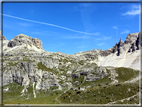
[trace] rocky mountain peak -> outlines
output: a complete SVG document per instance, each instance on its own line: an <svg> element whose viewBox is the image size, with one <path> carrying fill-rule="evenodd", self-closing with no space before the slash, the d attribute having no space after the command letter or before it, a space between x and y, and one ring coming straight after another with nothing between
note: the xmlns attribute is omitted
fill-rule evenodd
<svg viewBox="0 0 142 107"><path fill-rule="evenodd" d="M119 43L123 43L122 39L120 39Z"/></svg>
<svg viewBox="0 0 142 107"><path fill-rule="evenodd" d="M20 38L18 39L23 38L28 38L30 37L24 34L20 34L15 37L13 38Z"/></svg>
<svg viewBox="0 0 142 107"><path fill-rule="evenodd" d="M36 46L37 48L42 49L42 41L37 38L33 38L28 36L24 34L19 34L21 35L18 35L15 37L10 41L9 40L8 47L12 47L20 45L27 44L31 46L32 45Z"/></svg>
<svg viewBox="0 0 142 107"><path fill-rule="evenodd" d="M124 43L127 44L131 44L135 41L136 41L137 38L139 33L135 33L131 34L131 32L127 37Z"/></svg>

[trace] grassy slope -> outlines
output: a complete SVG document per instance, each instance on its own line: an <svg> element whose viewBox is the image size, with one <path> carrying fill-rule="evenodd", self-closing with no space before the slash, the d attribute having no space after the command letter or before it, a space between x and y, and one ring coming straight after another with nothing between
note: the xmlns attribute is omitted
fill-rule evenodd
<svg viewBox="0 0 142 107"><path fill-rule="evenodd" d="M40 90L36 91L36 96L38 97L34 98L33 91L32 82L31 85L26 89L28 90L25 95L21 96L22 94L21 92L24 87L22 86L17 85L15 82L12 83L3 87L5 90L7 87L11 87L10 88L8 92L3 92L3 103L6 104L54 104L52 103L56 104L60 103L56 101L55 98L59 96L59 95L63 93L63 91L55 90L57 91L52 91L51 92L52 88L49 90Z"/></svg>
<svg viewBox="0 0 142 107"><path fill-rule="evenodd" d="M120 68L115 68L116 72L118 75L119 76L115 78L118 79L119 82L122 82L127 81L134 78L139 75L139 71L138 70L134 70L130 68L118 67Z"/></svg>
<svg viewBox="0 0 142 107"><path fill-rule="evenodd" d="M135 94L139 91L138 88L138 83L132 83L134 84L126 83L128 84L124 84L116 85L118 84L107 86L97 86L89 88L85 91L70 90L68 91L59 98L59 101L63 103L69 103L84 104L84 103L91 104L104 104L118 100L123 99L127 97L129 97ZM130 89L132 91L127 91Z"/></svg>
<svg viewBox="0 0 142 107"><path fill-rule="evenodd" d="M120 82L118 84L112 85L108 84L112 82L108 77L109 77L109 75L100 80L93 81L91 82L87 82L87 81L81 86L91 86L91 88L86 89L89 91L85 92L81 92L80 94L77 94L77 90L70 90L68 91L58 99L63 103L80 103L97 104L103 104L118 100L126 98L131 96L137 93L139 89L139 81L138 81L134 83L130 83L124 84L122 83L136 77L137 75L138 77L139 71L134 70L129 68L120 67L115 69L117 74L119 75L115 78ZM136 99L132 99L128 101L121 102L121 103L126 104L126 102L130 104L136 102L134 103L138 103L138 97L134 98ZM130 92L127 90L131 90ZM95 96L92 95L96 94L95 95ZM98 93L99 92L101 93ZM70 100L71 99L73 100Z"/></svg>

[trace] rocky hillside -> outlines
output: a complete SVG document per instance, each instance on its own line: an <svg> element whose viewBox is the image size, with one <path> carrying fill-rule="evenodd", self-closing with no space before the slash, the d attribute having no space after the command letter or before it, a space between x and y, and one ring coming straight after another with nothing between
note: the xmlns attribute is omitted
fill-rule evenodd
<svg viewBox="0 0 142 107"><path fill-rule="evenodd" d="M124 43L123 42L120 38L120 41L119 42L115 44L112 48L109 49L104 51L100 50L95 50L97 49L90 51L82 52L74 54L77 56L83 56L88 60L92 60L93 58L93 61L90 62L94 62L96 63L100 66L107 66L122 67L126 67L135 69L140 70L140 51L142 44L140 44L140 37L142 36L142 32L138 33L129 34L126 39ZM97 60L94 60L95 58Z"/></svg>
<svg viewBox="0 0 142 107"><path fill-rule="evenodd" d="M9 41L5 39L7 38L3 37L3 49L4 53L7 53L12 52L12 53L16 51L20 51L19 52L27 48L29 51L33 51L31 50L38 52L39 53L40 52L44 52L43 48L42 47L42 41L37 38L33 38L23 34L19 34L21 35L18 35L11 40Z"/></svg>
<svg viewBox="0 0 142 107"><path fill-rule="evenodd" d="M105 51L99 50L95 50L77 53L73 55L63 54L64 53L47 52L42 49L42 43L39 39L30 37L26 36L28 35L21 34L15 37L9 41L3 37L3 94L3 100L5 104L12 104L25 103L34 104L45 103L54 104L63 103L84 104L82 103L91 104L99 104L116 103L120 103L119 100L127 100L123 103L134 103L138 104L139 102L138 97L139 99L139 73L140 67L139 63L140 57L139 59L140 44L139 40L140 36L140 33L136 33L132 34L129 34L124 43L121 40L114 46L112 48ZM108 91L112 89L114 91ZM125 99L129 97L129 100Z"/></svg>

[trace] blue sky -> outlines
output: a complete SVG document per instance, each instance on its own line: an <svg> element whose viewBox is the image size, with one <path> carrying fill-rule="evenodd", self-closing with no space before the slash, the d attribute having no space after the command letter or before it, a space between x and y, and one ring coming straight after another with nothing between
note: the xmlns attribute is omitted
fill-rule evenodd
<svg viewBox="0 0 142 107"><path fill-rule="evenodd" d="M63 53L72 54L83 51L93 50L94 49L101 49L105 50L110 48L118 42L119 42L120 38L124 41L129 33L139 32L139 11L140 13L139 3L3 3L3 35L9 40L20 34L25 34L31 37L35 38L39 38L43 43L43 50L51 52L57 52L59 51Z"/></svg>

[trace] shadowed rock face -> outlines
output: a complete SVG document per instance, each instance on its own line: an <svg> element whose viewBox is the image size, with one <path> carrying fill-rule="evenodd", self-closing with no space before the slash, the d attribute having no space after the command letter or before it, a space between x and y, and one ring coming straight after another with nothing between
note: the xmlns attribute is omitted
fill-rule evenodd
<svg viewBox="0 0 142 107"><path fill-rule="evenodd" d="M9 40L8 47L12 47L25 44L37 46L35 47L42 49L42 41L37 38L28 37L27 35L21 34L17 36L10 41Z"/></svg>

